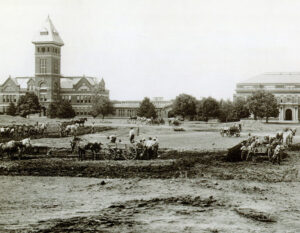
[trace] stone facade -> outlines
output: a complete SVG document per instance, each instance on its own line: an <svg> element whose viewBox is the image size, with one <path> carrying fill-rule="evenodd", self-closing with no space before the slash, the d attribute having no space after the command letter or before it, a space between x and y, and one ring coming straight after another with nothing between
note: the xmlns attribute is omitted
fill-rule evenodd
<svg viewBox="0 0 300 233"><path fill-rule="evenodd" d="M300 118L299 110L300 104L300 73L283 72L279 73L266 73L249 79L236 85L236 93L233 98L246 98L251 95L254 91L261 90L269 91L276 96L279 106L279 115L278 120L281 122L299 122Z"/></svg>

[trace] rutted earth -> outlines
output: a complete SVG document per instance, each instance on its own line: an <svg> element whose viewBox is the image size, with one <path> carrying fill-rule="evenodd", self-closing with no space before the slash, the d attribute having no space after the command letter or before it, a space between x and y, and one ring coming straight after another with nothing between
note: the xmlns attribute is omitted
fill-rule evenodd
<svg viewBox="0 0 300 233"><path fill-rule="evenodd" d="M1 209L0 222L2 231L16 231L59 232L159 232L272 232L299 232L300 228L299 218L300 214L299 182L285 182L275 183L255 182L236 180L222 180L201 178L193 179L180 178L176 179L108 179L53 177L1 177Z"/></svg>
<svg viewBox="0 0 300 233"><path fill-rule="evenodd" d="M246 137L246 132L242 133L242 138L222 138L215 129L208 132L188 130L184 132L173 132L171 128L142 127L140 136L158 136L161 147L175 150L162 154L160 160L146 161L86 161L80 162L71 157L55 158L40 157L33 159L17 161L0 161L0 230L4 232L300 232L300 155L298 151L288 152L288 157L283 160L282 165L273 165L268 161L228 163L224 161L224 149L233 146ZM35 139L32 143L68 148L70 138L56 139ZM102 134L84 135L90 140L106 140L106 136L115 131L110 131ZM123 141L127 140L128 128L118 128L117 134ZM300 138L297 134L295 142L299 142ZM264 135L263 131L256 134Z"/></svg>
<svg viewBox="0 0 300 233"><path fill-rule="evenodd" d="M282 165L272 165L267 161L230 163L222 161L222 156L212 154L207 156L199 154L199 159L192 158L187 152L184 159L175 159L178 154L171 159L152 161L119 161L109 161L106 165L110 167L123 167L122 173L127 173L124 179L64 177L1 176L0 188L0 230L16 232L22 231L47 232L218 232L300 232L300 198L299 153L289 151L289 156L284 160ZM37 161L33 160L26 161L6 162L10 163L18 163L19 171L26 170L22 165L29 166ZM103 166L106 161L91 161L86 163L90 166ZM155 163L160 164L162 173L155 173ZM65 165L80 162L70 159L65 161ZM154 175L148 172L149 165L153 169ZM63 165L59 165L60 169L67 170ZM135 170L135 166L145 168ZM43 164L39 163L42 171Z"/></svg>

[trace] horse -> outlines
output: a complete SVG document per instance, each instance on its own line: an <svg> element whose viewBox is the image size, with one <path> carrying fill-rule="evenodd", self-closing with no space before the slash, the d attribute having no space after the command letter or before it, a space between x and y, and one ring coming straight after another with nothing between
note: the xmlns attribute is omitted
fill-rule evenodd
<svg viewBox="0 0 300 233"><path fill-rule="evenodd" d="M283 143L288 146L291 144L292 144L293 138L294 135L295 137L296 129L292 130L294 129L289 129L285 132L283 132Z"/></svg>
<svg viewBox="0 0 300 233"><path fill-rule="evenodd" d="M70 134L76 136L78 128L79 128L79 124L78 123L71 125L67 125L65 129L65 131L67 134L72 133Z"/></svg>
<svg viewBox="0 0 300 233"><path fill-rule="evenodd" d="M74 121L75 125L76 123L80 125L78 126L83 126L84 128L84 124L86 120L87 122L87 118L79 118L79 119Z"/></svg>
<svg viewBox="0 0 300 233"><path fill-rule="evenodd" d="M91 150L93 157L94 161L96 158L96 154L100 152L102 143L100 141L99 143L95 142L93 143L86 140L80 138L74 137L72 141L71 142L71 148L73 153L77 147L79 161L80 160L84 160L85 158L86 149L87 150Z"/></svg>
<svg viewBox="0 0 300 233"><path fill-rule="evenodd" d="M44 135L46 128L47 130L48 123L40 123L38 126L39 132L43 135Z"/></svg>
<svg viewBox="0 0 300 233"><path fill-rule="evenodd" d="M32 147L31 141L30 138L26 138L18 142L21 144L19 144L21 151L21 153L25 152L27 150Z"/></svg>
<svg viewBox="0 0 300 233"><path fill-rule="evenodd" d="M1 146L1 150L2 154L6 153L8 156L8 157L12 159L15 153L18 153L18 157L20 160L21 156L21 146L22 148L21 142L15 141L16 140L12 140L6 143L2 143Z"/></svg>

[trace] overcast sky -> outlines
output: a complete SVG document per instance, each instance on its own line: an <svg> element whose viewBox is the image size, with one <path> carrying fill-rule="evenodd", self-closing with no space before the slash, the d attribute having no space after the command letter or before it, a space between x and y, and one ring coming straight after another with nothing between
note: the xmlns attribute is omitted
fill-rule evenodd
<svg viewBox="0 0 300 233"><path fill-rule="evenodd" d="M18 1L11 0L0 0L0 81L2 82L9 76L34 76L34 47L31 41L49 14L65 45L62 49L62 74L66 76L81 75L103 77L111 94L111 100L139 100L146 96L150 97L161 96L169 100L181 93L191 94L197 98L211 96L217 98L232 98L236 83L264 72L289 71L300 71L300 1L296 0L190 0L54 0L47 1L35 0Z"/></svg>

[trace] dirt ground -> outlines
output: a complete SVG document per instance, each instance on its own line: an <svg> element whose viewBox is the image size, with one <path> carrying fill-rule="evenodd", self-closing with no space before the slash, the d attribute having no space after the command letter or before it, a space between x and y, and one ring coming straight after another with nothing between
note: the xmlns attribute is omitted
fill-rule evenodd
<svg viewBox="0 0 300 233"><path fill-rule="evenodd" d="M246 138L248 133L259 135L273 134L287 125L268 125L256 123L243 125L244 130L241 138L231 137L221 137L218 131L224 124L206 124L189 121L182 126L186 131L176 132L168 125L160 127L139 126L141 137L158 136L161 148L172 149L168 153L162 154L161 158L153 161L78 161L74 158L40 158L18 161L0 160L0 213L0 232L7 232L300 232L300 155L299 151L290 151L281 165L274 165L265 160L254 162L240 162L232 163L224 161L225 150ZM127 141L128 128L133 125L123 121L99 122L97 124L109 125L117 128L109 132L82 136L90 141L105 141L108 134L116 133L123 142ZM69 147L69 138L34 139L32 143L59 147ZM299 131L294 142L300 142Z"/></svg>

